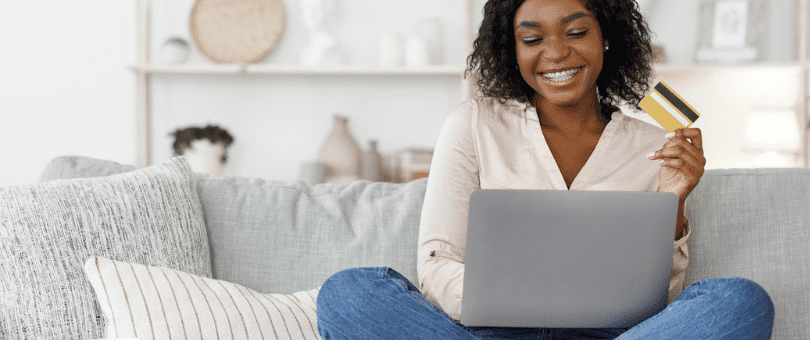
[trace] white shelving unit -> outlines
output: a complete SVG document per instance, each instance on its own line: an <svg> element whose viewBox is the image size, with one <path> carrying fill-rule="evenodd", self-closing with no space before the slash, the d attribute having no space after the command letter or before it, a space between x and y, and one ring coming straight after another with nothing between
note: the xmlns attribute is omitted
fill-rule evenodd
<svg viewBox="0 0 810 340"><path fill-rule="evenodd" d="M246 75L265 76L288 75L311 76L389 76L393 77L402 76L457 77L462 85L462 94L467 92L463 76L465 68L461 61L456 65L431 65L420 67L392 67L388 68L378 67L345 65L332 67L308 67L292 64L207 64L157 65L151 63L151 41L150 32L152 0L136 0L136 65L129 67L136 73L136 164L143 166L152 165L150 126L151 117L150 100L150 79L152 75ZM466 54L470 51L473 38L472 24L474 12L473 0L464 0L464 41L468 42Z"/></svg>
<svg viewBox="0 0 810 340"><path fill-rule="evenodd" d="M336 67L303 67L298 65L276 64L190 64L174 66L152 64L150 58L150 13L152 0L136 0L136 33L136 65L129 67L136 73L136 119L137 123L136 136L137 145L136 150L137 164L144 166L151 164L150 145L150 76L155 75L244 75L267 76L289 75L308 76L386 76L395 77L402 76L457 77L462 84L463 93L467 93L466 83L463 78L465 67L460 60L457 65L434 65L416 68L401 67L387 68L348 65ZM808 0L795 0L798 12L796 27L798 31L796 38L797 53L796 61L779 63L765 62L729 65L712 65L688 63L662 64L655 65L655 71L660 76L673 76L694 75L710 77L712 73L733 70L753 71L772 68L799 72L800 99L796 105L797 112L801 112L799 124L802 128L803 147L801 151L804 167L810 167L810 118L808 118L808 98L810 98L808 50ZM464 0L464 38L467 43L464 55L469 55L474 34L473 22L476 9L473 0Z"/></svg>

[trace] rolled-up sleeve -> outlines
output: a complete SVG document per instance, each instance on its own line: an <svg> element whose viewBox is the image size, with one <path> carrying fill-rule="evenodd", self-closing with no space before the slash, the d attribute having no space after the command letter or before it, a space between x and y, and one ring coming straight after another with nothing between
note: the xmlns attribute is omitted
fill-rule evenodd
<svg viewBox="0 0 810 340"><path fill-rule="evenodd" d="M439 135L434 152L421 217L418 243L417 268L420 292L456 320L460 319L461 304L463 285L467 222L469 205L469 196L472 190L480 187L478 166L472 131L475 106L475 102L471 100L456 107L447 117Z"/></svg>
<svg viewBox="0 0 810 340"><path fill-rule="evenodd" d="M669 293L668 302L670 303L681 293L683 289L685 273L689 263L689 255L687 241L691 234L691 227L688 219L686 219L685 231L685 235L674 242L671 274L671 278L669 288Z"/></svg>
<svg viewBox="0 0 810 340"><path fill-rule="evenodd" d="M671 271L671 276L669 286L668 304L682 292L684 283L685 273L689 263L689 254L687 242L691 234L691 229L689 221L687 217L684 234L680 239L674 241L672 262ZM657 192L659 188L659 176L655 175L647 190L648 191ZM660 166L657 170L660 171ZM662 144L666 142L661 142Z"/></svg>

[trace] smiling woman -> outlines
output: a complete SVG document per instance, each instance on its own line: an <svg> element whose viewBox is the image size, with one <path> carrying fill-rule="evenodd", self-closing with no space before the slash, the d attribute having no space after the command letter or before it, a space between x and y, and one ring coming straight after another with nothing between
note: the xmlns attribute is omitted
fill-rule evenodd
<svg viewBox="0 0 810 340"><path fill-rule="evenodd" d="M447 116L434 151L421 217L417 256L418 283L414 285L392 268L363 268L340 271L325 282L318 298L318 330L325 339L353 338L532 339L639 339L710 339L714 338L755 339L770 338L773 321L773 305L765 291L753 281L738 278L703 280L683 289L684 274L690 260L687 241L692 233L684 213L685 200L702 176L706 162L703 155L701 130L692 127L669 133L656 126L625 115L617 108L619 103L637 104L648 90L651 74L651 50L649 32L635 0L489 0L484 7L484 17L469 60L468 74L476 75L482 95L460 104ZM668 287L668 308L630 328L546 328L538 322L539 328L480 327L460 322L464 292L466 240L470 193L475 189L501 189L654 191L678 194L677 223L671 227L674 238L671 272ZM507 222L492 228L510 228ZM605 275L591 278L603 283ZM588 292L583 292L582 299L589 299ZM524 295L509 297L522 300Z"/></svg>
<svg viewBox="0 0 810 340"><path fill-rule="evenodd" d="M585 32L579 31L564 32L572 39L596 34L602 41L592 47L602 49L602 63L611 66L601 72L595 72L598 77L596 83L600 96L600 103L605 106L616 106L623 100L632 103L640 101L649 88L648 81L652 73L650 35L648 27L634 1L593 0L589 1L563 1L558 4L561 10L571 11L571 16L553 24L561 29L572 29L566 26L581 24L582 19L596 25L597 32L591 32L592 28ZM505 99L514 99L524 103L529 101L537 91L523 80L522 70L517 65L517 54L521 47L517 43L518 36L524 27L532 29L528 33L543 33L542 23L530 20L523 24L513 22L518 20L517 11L523 1L503 1L496 4L491 4L484 9L491 12L488 18L512 17L515 21L499 20L484 20L479 30L479 35L474 44L474 50L469 58L469 72L477 71L481 78L479 85L484 95ZM533 15L552 17L550 13L540 13L541 6L550 6L552 2L535 3L529 0L521 11L524 16ZM553 29L547 24L546 31ZM602 113L609 118L609 113Z"/></svg>

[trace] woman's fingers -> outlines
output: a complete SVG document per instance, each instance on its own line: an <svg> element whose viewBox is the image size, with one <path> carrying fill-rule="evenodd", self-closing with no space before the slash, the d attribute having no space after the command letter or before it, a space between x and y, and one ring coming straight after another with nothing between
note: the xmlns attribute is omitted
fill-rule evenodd
<svg viewBox="0 0 810 340"><path fill-rule="evenodd" d="M696 167L698 164L705 165L706 160L703 155L702 144L702 137L699 128L692 128L688 129L683 129L675 130L675 135L666 142L662 148L649 155L648 158L652 160L656 159L673 158L682 158L688 161L691 159L696 162L688 162Z"/></svg>
<svg viewBox="0 0 810 340"><path fill-rule="evenodd" d="M702 134L700 128L684 128L675 130L675 137L681 137L690 140L692 145L694 145L696 149L700 151L700 154L703 154L702 139Z"/></svg>
<svg viewBox="0 0 810 340"><path fill-rule="evenodd" d="M666 144L664 148L660 149L653 153L648 158L652 160L657 159L682 159L691 165L696 166L705 164L705 158L701 152L695 147L687 142L675 141L671 141Z"/></svg>

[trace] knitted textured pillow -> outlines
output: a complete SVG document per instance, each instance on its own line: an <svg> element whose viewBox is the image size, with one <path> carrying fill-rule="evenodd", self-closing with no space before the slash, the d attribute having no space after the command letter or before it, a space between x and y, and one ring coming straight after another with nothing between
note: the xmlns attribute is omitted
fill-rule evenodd
<svg viewBox="0 0 810 340"><path fill-rule="evenodd" d="M289 294L261 294L243 286L219 280L204 278L179 271L163 268L109 260L101 257L91 257L85 264L85 272L94 289L101 308L107 320L106 338L136 337L140 340L159 339L302 339L321 339L317 330L316 300L320 288Z"/></svg>
<svg viewBox="0 0 810 340"><path fill-rule="evenodd" d="M185 158L178 157L159 165L113 176L85 179L58 180L32 185L0 188L0 339L91 339L103 337L104 320L90 284L83 274L83 264L90 256L103 256L111 259L167 267L207 277L211 276L210 249L193 173Z"/></svg>

